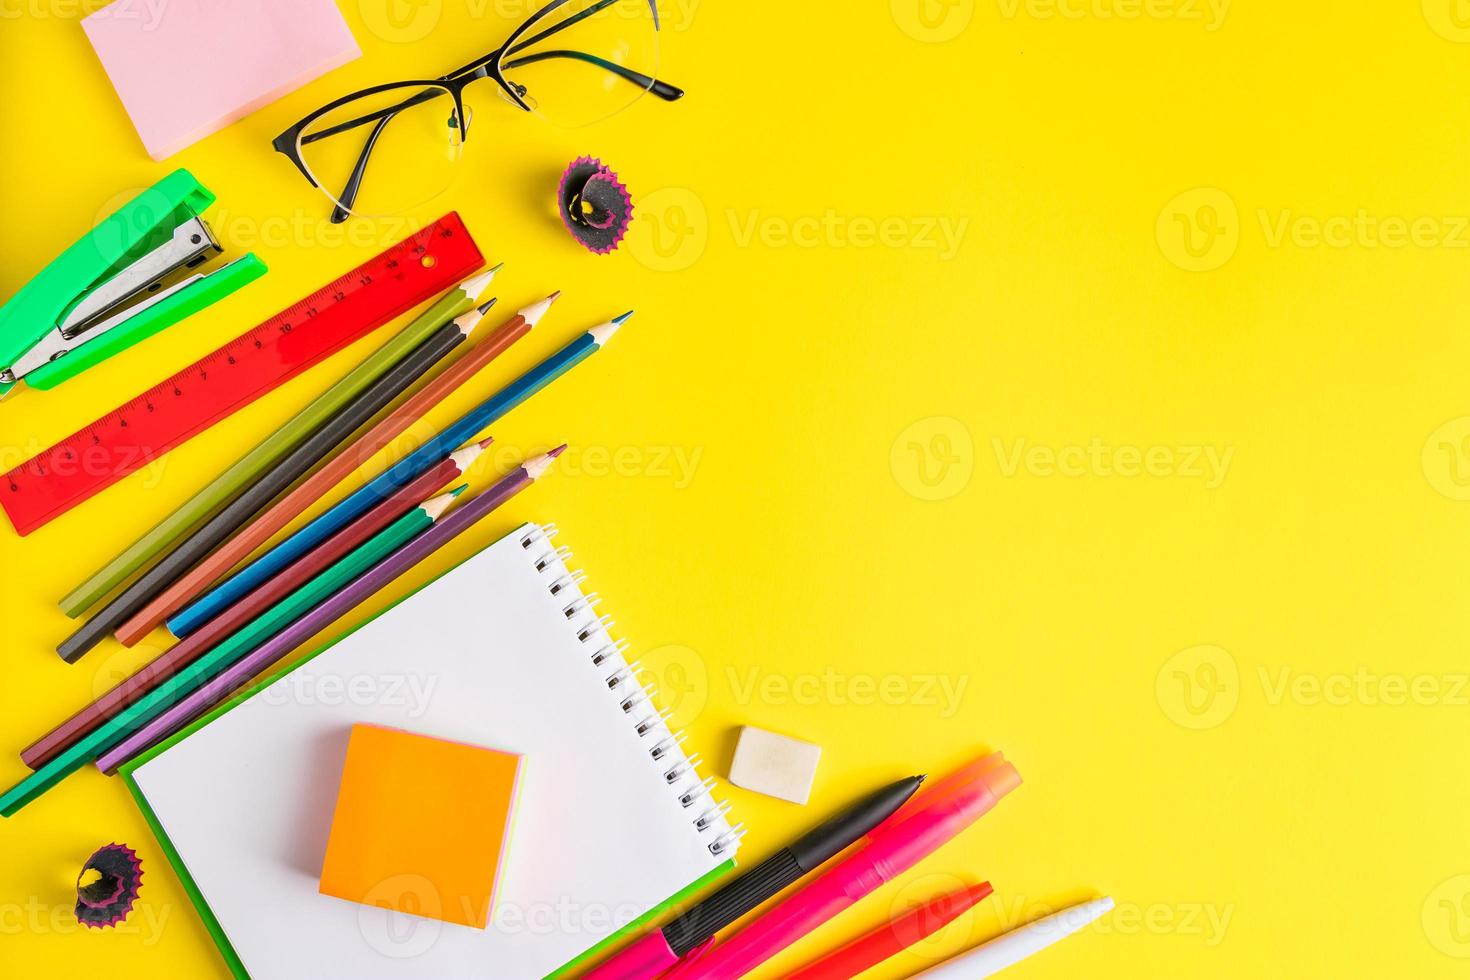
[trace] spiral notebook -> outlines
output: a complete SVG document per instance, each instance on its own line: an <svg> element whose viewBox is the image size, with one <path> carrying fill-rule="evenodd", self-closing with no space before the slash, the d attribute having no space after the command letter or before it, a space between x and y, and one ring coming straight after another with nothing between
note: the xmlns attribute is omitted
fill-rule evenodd
<svg viewBox="0 0 1470 980"><path fill-rule="evenodd" d="M209 715L124 768L124 776L234 973L257 980L317 980L321 977L531 980L569 970L732 868L740 837L668 727L579 583L550 528L527 524L305 661ZM521 754L524 760L515 830L490 927L482 930L320 895L317 888L350 728L363 721Z"/></svg>

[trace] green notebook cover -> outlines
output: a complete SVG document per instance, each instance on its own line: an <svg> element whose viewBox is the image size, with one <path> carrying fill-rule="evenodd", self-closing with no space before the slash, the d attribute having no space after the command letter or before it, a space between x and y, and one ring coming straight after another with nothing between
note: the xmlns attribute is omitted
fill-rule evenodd
<svg viewBox="0 0 1470 980"><path fill-rule="evenodd" d="M208 931L236 980L252 980L217 919L133 776L135 770L245 701L283 676L300 668L458 567L462 562L451 567L366 620L332 639L287 668L269 671L232 698L211 710L183 729L154 745L120 767L119 772ZM631 934L643 931L649 924L690 900L713 883L734 870L737 862L732 858L615 932L547 976L546 980L564 977L599 958ZM532 525L528 523L516 528L508 536L520 533Z"/></svg>

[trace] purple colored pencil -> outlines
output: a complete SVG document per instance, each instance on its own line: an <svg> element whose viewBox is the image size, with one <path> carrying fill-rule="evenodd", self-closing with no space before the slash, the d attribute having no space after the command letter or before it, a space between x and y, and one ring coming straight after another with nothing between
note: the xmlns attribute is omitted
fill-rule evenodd
<svg viewBox="0 0 1470 980"><path fill-rule="evenodd" d="M99 758L96 766L109 775L135 756L180 729L215 704L240 689L344 615L482 519L538 479L563 450L565 446L530 459L384 559L331 598L248 655L236 661Z"/></svg>

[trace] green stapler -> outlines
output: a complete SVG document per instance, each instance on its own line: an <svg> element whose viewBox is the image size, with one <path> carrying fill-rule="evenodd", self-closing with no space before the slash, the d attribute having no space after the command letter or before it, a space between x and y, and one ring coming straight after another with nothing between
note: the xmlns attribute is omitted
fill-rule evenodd
<svg viewBox="0 0 1470 980"><path fill-rule="evenodd" d="M216 198L185 169L172 173L119 209L59 256L0 308L0 399L22 381L36 389L46 390L194 313L262 275L267 267L252 253L210 271L203 266L223 251L200 215Z"/></svg>

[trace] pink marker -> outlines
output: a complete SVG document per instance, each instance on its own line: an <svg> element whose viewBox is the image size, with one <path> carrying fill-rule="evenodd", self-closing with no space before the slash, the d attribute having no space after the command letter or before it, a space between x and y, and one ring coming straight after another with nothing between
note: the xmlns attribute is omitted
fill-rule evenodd
<svg viewBox="0 0 1470 980"><path fill-rule="evenodd" d="M693 954L664 976L664 980L737 980L887 882L906 871L964 830L1021 782L1017 770L998 753L971 764L913 800L873 832L850 856L839 861L832 869L769 909L766 913L722 943Z"/></svg>

